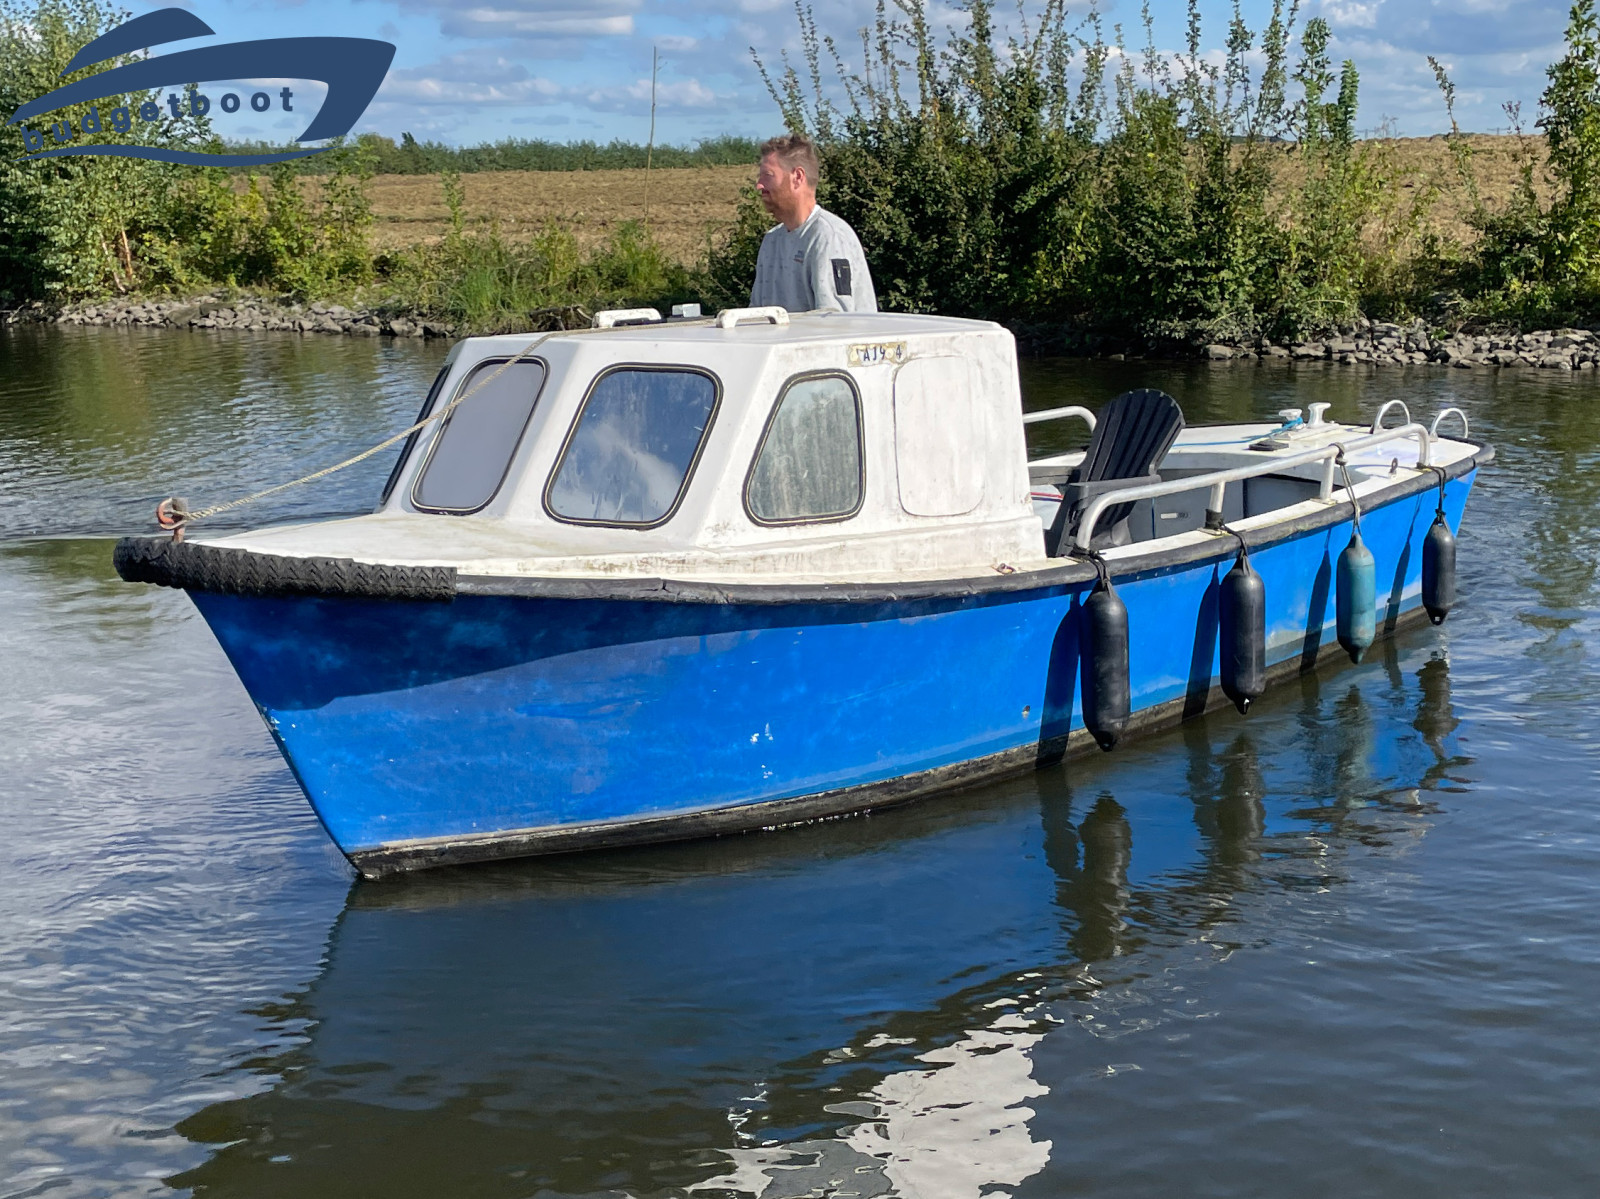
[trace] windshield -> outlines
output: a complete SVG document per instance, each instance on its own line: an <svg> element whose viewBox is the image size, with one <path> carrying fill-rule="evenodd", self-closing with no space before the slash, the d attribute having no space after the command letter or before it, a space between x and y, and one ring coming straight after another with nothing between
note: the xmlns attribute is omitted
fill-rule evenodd
<svg viewBox="0 0 1600 1199"><path fill-rule="evenodd" d="M553 516L573 522L645 526L665 521L678 504L712 418L718 396L718 385L708 374L686 368L620 368L604 374L593 387L547 490L547 505Z"/></svg>

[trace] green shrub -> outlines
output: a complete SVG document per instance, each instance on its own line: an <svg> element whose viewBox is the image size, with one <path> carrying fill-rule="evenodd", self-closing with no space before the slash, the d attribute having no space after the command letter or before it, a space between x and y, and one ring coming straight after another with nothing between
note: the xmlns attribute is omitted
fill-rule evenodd
<svg viewBox="0 0 1600 1199"><path fill-rule="evenodd" d="M209 167L173 168L162 203L163 237L149 239L145 255L148 285L184 290L217 282L309 297L345 292L373 278L373 257L368 238L373 219L364 184L370 176L370 157L359 144L338 144L326 154L331 170L309 200L293 161L271 165L266 189L252 173L241 191L228 171Z"/></svg>
<svg viewBox="0 0 1600 1199"><path fill-rule="evenodd" d="M1141 56L1116 45L1121 68L1106 80L1111 53L1096 18L1073 28L1061 0L1048 0L1017 38L997 48L990 0L974 0L965 7L966 27L940 47L930 37L925 0L897 0L901 15L892 18L880 2L874 27L862 32L862 68L847 69L832 38L819 35L809 8L798 9L804 65L760 70L788 127L815 135L824 158L818 200L858 229L883 307L1034 322L1064 320L1114 334L1158 340L1291 336L1353 315L1373 277L1363 253L1362 230L1382 210L1379 166L1353 148L1358 79L1351 63L1332 74L1326 22L1310 20L1291 76L1292 15L1278 2L1259 37L1234 14L1220 66L1205 55L1198 4L1191 0L1186 51L1170 61L1149 45ZM708 260L709 289L725 296L736 268L751 264L762 229L748 200L731 234ZM1304 185L1274 204L1273 155L1301 157ZM835 105L823 83L823 51L830 57L846 102ZM1290 103L1291 77L1303 99Z"/></svg>
<svg viewBox="0 0 1600 1199"><path fill-rule="evenodd" d="M174 174L162 164L122 157L72 157L19 161L26 151L20 126L0 126L0 304L47 297L64 298L140 286L139 256L145 239L162 235L165 197ZM44 0L25 6L16 0L0 0L0 111L7 113L52 89L134 59L127 55L79 69L63 79L60 73L80 47L130 15L94 0ZM106 114L121 103L135 107L154 92L96 100L102 123L101 133L74 133L73 144L112 142L193 147L208 145L211 133L204 119L186 115L178 121L136 122L130 135L112 133ZM82 103L43 115L49 119L28 122L35 130L48 129L52 121L70 120L78 130L91 105Z"/></svg>
<svg viewBox="0 0 1600 1199"><path fill-rule="evenodd" d="M1520 147L1518 183L1499 209L1483 202L1471 169L1471 157L1454 124L1454 87L1438 63L1431 59L1449 112L1459 174L1471 200L1475 242L1441 262L1440 281L1454 293L1458 318L1524 325L1557 325L1600 317L1600 23L1593 0L1577 0L1570 9L1564 56L1547 69L1548 84L1542 96L1537 126L1545 132L1547 152L1543 163L1523 133L1519 105L1506 105ZM1540 174L1555 194L1546 202L1539 191Z"/></svg>

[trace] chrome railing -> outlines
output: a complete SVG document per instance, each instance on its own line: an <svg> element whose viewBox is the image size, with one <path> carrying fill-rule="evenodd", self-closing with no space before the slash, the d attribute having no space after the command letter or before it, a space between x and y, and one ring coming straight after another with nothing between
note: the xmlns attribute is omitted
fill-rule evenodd
<svg viewBox="0 0 1600 1199"><path fill-rule="evenodd" d="M1460 419L1462 437L1470 437L1470 428L1467 415L1460 407L1448 407L1439 411L1435 416L1429 428L1430 435L1437 439L1439 426L1447 417L1454 416Z"/></svg>
<svg viewBox="0 0 1600 1199"><path fill-rule="evenodd" d="M1038 411L1024 414L1022 419L1024 424L1033 424L1051 420L1075 417L1084 421L1092 432L1096 426L1096 416L1091 410L1080 406L1068 406L1059 408Z"/></svg>
<svg viewBox="0 0 1600 1199"><path fill-rule="evenodd" d="M1222 511L1226 485L1320 461L1322 469L1318 498L1324 502L1332 502L1335 474L1340 456L1405 438L1414 439L1418 442L1417 469L1427 469L1431 464L1432 436L1426 426L1414 422L1291 454L1264 455L1261 462L1246 466L1103 492L1090 499L1079 518L1072 544L1073 551L1081 552L1089 549L1095 527L1102 513L1109 506L1209 488L1208 510L1218 513Z"/></svg>

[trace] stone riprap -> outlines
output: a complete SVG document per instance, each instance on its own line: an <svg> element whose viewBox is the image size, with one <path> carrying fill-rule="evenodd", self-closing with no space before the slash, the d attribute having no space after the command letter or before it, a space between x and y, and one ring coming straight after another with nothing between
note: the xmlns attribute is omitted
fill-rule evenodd
<svg viewBox="0 0 1600 1199"><path fill-rule="evenodd" d="M1202 352L1207 359L1272 358L1374 365L1435 365L1465 368L1498 366L1574 370L1594 369L1600 361L1600 341L1592 332L1576 328L1519 333L1462 333L1434 335L1420 319L1407 326L1366 320L1341 327L1334 336L1281 345L1266 342L1251 346L1213 344Z"/></svg>
<svg viewBox="0 0 1600 1199"><path fill-rule="evenodd" d="M454 337L455 329L447 324L360 308L356 309L321 302L304 304L245 297L202 296L188 299L91 302L54 310L38 306L0 315L0 322L35 320L66 324L106 326L128 325L210 329L262 330L359 336Z"/></svg>
<svg viewBox="0 0 1600 1199"><path fill-rule="evenodd" d="M1435 334L1421 319L1406 325L1363 320L1341 326L1333 335L1291 343L1210 344L1197 351L1206 360L1269 359L1334 362L1349 365L1433 365L1466 368L1500 366L1582 371L1600 367L1600 338L1592 331L1573 328L1527 332ZM361 336L452 337L459 334L453 326L417 317L319 302L309 304L211 295L186 299L91 302L55 310L39 304L0 313L0 324L33 321L83 325L130 325L212 329L264 330ZM1093 338L1068 337L1067 352L1114 359L1194 356L1195 352L1169 343L1158 350L1106 353L1110 347ZM530 313L530 329L587 322L588 313L574 307ZM1061 352L1031 329L1021 336L1034 352Z"/></svg>

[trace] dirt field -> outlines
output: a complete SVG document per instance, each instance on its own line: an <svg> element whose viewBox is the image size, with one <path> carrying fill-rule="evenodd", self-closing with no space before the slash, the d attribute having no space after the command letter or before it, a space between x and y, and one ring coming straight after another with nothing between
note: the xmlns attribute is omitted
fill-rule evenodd
<svg viewBox="0 0 1600 1199"><path fill-rule="evenodd" d="M1462 244L1473 239L1467 219L1472 207L1468 191L1463 184L1446 138L1442 137L1376 140L1363 144L1379 165L1396 176L1403 203L1422 205L1422 230L1433 231ZM1522 157L1532 154L1536 162L1535 179L1538 192L1548 200L1550 190L1541 177L1545 151L1543 137L1531 137L1522 142L1511 136L1471 135L1466 140L1471 149L1471 169L1476 178L1480 196L1491 209L1502 206L1518 184ZM1280 178L1286 183L1294 183L1296 173L1292 156Z"/></svg>
<svg viewBox="0 0 1600 1199"><path fill-rule="evenodd" d="M645 171L637 170L579 172L494 172L463 175L468 220L498 219L502 233L514 239L531 234L552 218L574 229L586 246L605 239L620 222L646 218ZM649 176L649 217L652 231L669 254L688 262L703 254L708 228L731 219L741 186L753 179L753 166L655 170ZM1464 218L1471 208L1444 137L1373 141L1366 146L1389 163L1400 181L1400 193L1408 203L1436 192L1425 204L1424 226L1461 241L1471 236ZM374 178L369 185L376 221L372 240L377 248L391 248L440 238L447 228L448 212L438 178L430 176L388 175ZM1517 182L1519 148L1516 138L1482 135L1469 138L1482 197L1493 206L1503 202ZM1284 156L1283 181L1292 185L1297 174L1293 155ZM1543 161L1543 139L1532 138L1528 147Z"/></svg>
<svg viewBox="0 0 1600 1199"><path fill-rule="evenodd" d="M646 218L646 172L639 170L565 172L487 172L462 175L468 220L497 218L503 235L515 239L530 235L552 218L573 228L584 245L604 240L620 222ZM649 224L661 247L679 260L692 261L704 251L707 227L731 219L742 184L754 181L754 167L709 167L650 171L648 184ZM389 175L375 177L368 186L376 220L372 242L380 249L434 240L444 235L450 218L439 179L432 176Z"/></svg>

